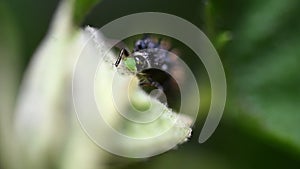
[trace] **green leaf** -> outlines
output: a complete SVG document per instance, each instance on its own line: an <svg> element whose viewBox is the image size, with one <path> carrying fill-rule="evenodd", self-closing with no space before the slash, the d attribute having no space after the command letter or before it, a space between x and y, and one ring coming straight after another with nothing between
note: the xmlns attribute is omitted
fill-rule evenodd
<svg viewBox="0 0 300 169"><path fill-rule="evenodd" d="M227 69L230 73L228 81L231 87L230 92L230 97L233 102L231 109L239 111L237 120L244 125L245 121L252 122L249 118L254 120L256 124L250 123L247 125L259 125L256 127L251 127L259 131L258 134L264 137L267 136L274 142L280 143L281 146L286 148L290 146L297 148L292 150L300 153L300 104L300 80L299 71L300 55L299 40L300 32L299 33L300 24L296 20L300 13L298 9L299 1L282 1L271 0L263 2L254 2L247 10L246 14L237 22L233 32L233 41L225 54L228 55L226 62Z"/></svg>
<svg viewBox="0 0 300 169"><path fill-rule="evenodd" d="M7 4L0 2L0 18L1 22L0 35L0 75L1 82L0 83L0 144L0 168L15 168L23 166L21 163L17 163L12 159L16 159L16 154L19 154L19 150L16 148L12 125L13 120L13 114L19 82L21 72L20 67L20 62L17 61L21 58L20 45L20 30L17 26L16 20L13 12L9 10Z"/></svg>
<svg viewBox="0 0 300 169"><path fill-rule="evenodd" d="M81 22L86 15L91 9L93 6L100 2L100 0L75 0L74 16L74 20L77 24Z"/></svg>

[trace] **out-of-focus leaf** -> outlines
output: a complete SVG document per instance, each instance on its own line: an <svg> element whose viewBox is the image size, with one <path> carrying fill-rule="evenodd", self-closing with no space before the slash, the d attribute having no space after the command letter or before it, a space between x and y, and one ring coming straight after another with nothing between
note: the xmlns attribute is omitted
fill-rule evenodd
<svg viewBox="0 0 300 169"><path fill-rule="evenodd" d="M15 121L15 132L21 159L24 163L23 168L106 168L109 160L107 153L100 149L95 145L85 136L79 126L73 106L72 89L73 71L78 69L73 69L81 54L83 58L94 58L85 63L79 82L85 88L84 77L88 77L85 71L89 67L97 62L99 57L103 60L107 50L106 46L87 42L91 42L96 39L101 42L105 37L92 34L86 30L82 30L76 27L73 22L73 1L69 0L61 1L60 6L56 12L52 23L48 33L43 41L36 51L25 75L18 99L18 103L16 107ZM103 67L105 71L97 75L100 85L96 85L95 91L99 91L96 95L101 99L95 101L103 104L100 109L104 110L102 116L110 118L117 116L113 121L118 125L123 126L124 132L131 136L142 137L151 137L163 129L170 131L159 138L148 141L141 139L138 144L134 144L133 141L122 142L122 134L113 137L112 131L104 127L106 123L96 122L101 125L96 127L102 132L97 133L100 138L104 136L110 142L117 146L112 148L133 153L136 151L145 151L145 154L154 155L180 143L185 142L191 133L191 120L187 117L178 115L157 100L147 95L142 89L138 87L138 80L133 74L129 77L117 72L111 61L107 61ZM163 109L163 115L160 119L155 119L148 125L137 125L133 124L119 115L114 107L113 99L107 99L112 97L111 90L106 90L111 87L113 82L125 91L133 77L135 78L134 88L128 93L134 93L133 97L140 95L139 99L133 104L145 104L147 99L154 109L149 109L149 114ZM127 92L122 92L117 96L124 99L119 100L118 104L122 104L130 114L135 112L127 101ZM96 111L85 105L83 113L88 114ZM80 98L85 98L86 90L79 95ZM115 61L114 56L111 52L108 56L110 59ZM83 91L75 87L74 91ZM114 72L118 75L113 76Z"/></svg>
<svg viewBox="0 0 300 169"><path fill-rule="evenodd" d="M259 134L271 136L271 138L280 140L279 142L297 147L297 151L300 152L300 104L300 75L299 77L300 50L299 46L300 42L300 24L297 20L299 14L299 1L292 0L284 1L269 0L267 1L254 1L247 10L246 14L238 21L233 29L233 40L226 52L227 57L225 61L227 69L230 73L228 82L230 83L229 87L231 87L230 92L235 104L231 106L236 108L243 112L238 114L256 121L255 125L260 125L256 129L260 130ZM246 119L237 119L243 124Z"/></svg>
<svg viewBox="0 0 300 169"><path fill-rule="evenodd" d="M99 167L103 169L106 153L100 150L83 134L72 108L71 101L71 83L72 71L74 63L83 43L85 43L81 30L73 25L72 18L72 0L62 1L56 12L51 26L47 35L35 53L24 77L18 100L14 122L15 122L15 128L14 132L16 139L15 147L19 148L17 156L21 158L16 162L22 164L22 168L82 168L84 163L84 168L94 168Z"/></svg>
<svg viewBox="0 0 300 169"><path fill-rule="evenodd" d="M0 41L0 168L15 168L20 167L21 163L15 163L13 159L17 159L16 154L17 154L17 150L14 144L14 139L13 135L11 131L11 126L13 119L13 114L17 92L17 89L19 84L20 72L18 59L20 58L20 45L19 30L15 21L14 15L9 11L4 3L0 2Z"/></svg>

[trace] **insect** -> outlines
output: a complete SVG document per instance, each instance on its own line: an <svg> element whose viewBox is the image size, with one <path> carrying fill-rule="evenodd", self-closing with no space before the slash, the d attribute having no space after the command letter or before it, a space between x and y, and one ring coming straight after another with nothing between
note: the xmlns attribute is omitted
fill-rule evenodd
<svg viewBox="0 0 300 169"><path fill-rule="evenodd" d="M116 66L114 67L118 67L118 66L123 58L124 61L124 65L125 63L126 68L133 72L137 71L136 70L136 63L134 59L129 57L129 52L124 48L122 49L121 50L119 56L114 65Z"/></svg>
<svg viewBox="0 0 300 169"><path fill-rule="evenodd" d="M115 67L118 67L122 61L128 70L134 73L138 78L140 87L149 94L153 89L158 89L166 94L169 106L173 108L176 107L176 102L172 103L173 98L180 98L179 88L174 78L173 78L167 73L165 71L172 68L172 65L174 65L170 59L169 54L170 46L169 42L161 38L153 38L148 35L144 35L142 39L137 40L131 53L126 48L122 48L119 53L118 57L114 64Z"/></svg>

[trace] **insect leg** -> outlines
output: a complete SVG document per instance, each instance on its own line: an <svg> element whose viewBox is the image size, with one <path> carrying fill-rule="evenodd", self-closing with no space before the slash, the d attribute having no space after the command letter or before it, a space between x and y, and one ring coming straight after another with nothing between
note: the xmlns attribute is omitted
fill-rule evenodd
<svg viewBox="0 0 300 169"><path fill-rule="evenodd" d="M158 89L162 91L163 91L163 86L159 83L155 81L150 77L147 77L147 78L140 81L139 85L147 87L147 86L149 87L153 87Z"/></svg>
<svg viewBox="0 0 300 169"><path fill-rule="evenodd" d="M119 54L119 56L116 61L114 65L116 66L114 67L118 67L118 66L120 63L123 57L124 54L127 58L129 56L129 52L124 48L122 48Z"/></svg>

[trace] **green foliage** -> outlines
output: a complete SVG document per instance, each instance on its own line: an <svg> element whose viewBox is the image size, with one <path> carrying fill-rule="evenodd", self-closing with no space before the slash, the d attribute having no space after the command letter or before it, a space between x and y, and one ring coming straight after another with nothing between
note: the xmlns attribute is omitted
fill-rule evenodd
<svg viewBox="0 0 300 169"><path fill-rule="evenodd" d="M99 0L75 0L74 7L75 5L74 12L74 19L75 23L79 24L80 23L81 23L85 16L93 7L94 6L101 1Z"/></svg>
<svg viewBox="0 0 300 169"><path fill-rule="evenodd" d="M287 166L291 168L299 168L300 164L299 154L300 150L300 78L299 74L300 54L300 24L299 20L300 12L300 0L288 0L284 1L276 0L258 1L260 0L246 1L235 0L227 1L209 1L205 3L194 1L183 4L181 0L170 3L165 1L158 2L148 1L143 2L136 0L126 2L121 0L117 1L123 10L116 7L116 1L107 1L99 6L100 10L94 11L91 18L84 19L86 15L99 0L75 0L73 20L78 26L84 20L87 24L102 25L113 19L132 13L147 11L156 11L174 14L187 19L199 27L203 28L219 52L226 72L228 85L228 103L221 124L214 135L205 143L200 145L195 141L202 126L198 123L201 119L196 123L191 142L183 145L178 149L136 164L129 165L128 168L202 168L283 168ZM24 11L39 9L38 2L19 2L23 5L16 6L17 1L11 0L13 8L9 6L5 9L15 12L17 25L8 30L6 36L11 38L2 38L1 45L20 38L24 36L25 43L12 48L16 54L9 64L17 65L28 62L28 53L35 50L37 42L44 37L41 32L46 32L47 24L38 21L42 21L54 14L45 12L55 7L53 2L42 2L53 5L45 5L48 10L38 10L39 20L31 21L32 16ZM97 151L92 147L81 146L82 151L74 153L74 149L78 148L77 144L68 144L67 159L74 165L74 156L81 156L83 160L92 152ZM22 75L14 72L16 66L6 66L4 60L2 69L8 69L2 72L11 72L18 75L2 74L7 77L16 77L10 83L15 85L19 83ZM4 147L13 147L11 146L1 145L4 154L1 158L6 156ZM134 68L134 63L128 62L127 68ZM83 132L73 138L85 138ZM206 101L202 108L208 106L210 101ZM27 57L19 57L19 53L23 56L25 51ZM0 136L10 141L4 134ZM16 103L8 103L12 106ZM6 131L5 127L0 131ZM2 163L0 168L6 165ZM207 89L210 87L200 86ZM10 92L14 94L17 90ZM59 126L57 122L54 126ZM0 144L4 144L3 139Z"/></svg>
<svg viewBox="0 0 300 169"><path fill-rule="evenodd" d="M248 2L246 6L240 6L218 3L215 4L220 13L228 23L224 23L223 27L226 27L232 31L232 40L223 54L225 68L228 72L229 94L230 103L228 108L236 113L231 113L241 126L246 126L260 137L269 137L269 141L280 145L284 150L291 146L293 147L292 152L300 152L300 112L299 114L300 107L299 103L300 99L300 78L299 74L300 52L299 43L300 29L300 23L296 21L300 13L299 8L300 2L295 0L283 1L270 0L268 1L258 1ZM234 11L242 13L236 16Z"/></svg>

